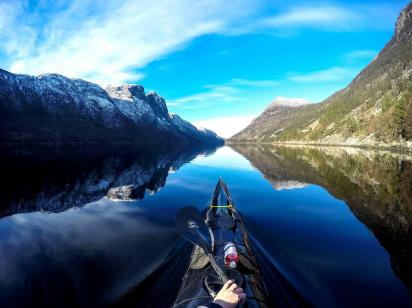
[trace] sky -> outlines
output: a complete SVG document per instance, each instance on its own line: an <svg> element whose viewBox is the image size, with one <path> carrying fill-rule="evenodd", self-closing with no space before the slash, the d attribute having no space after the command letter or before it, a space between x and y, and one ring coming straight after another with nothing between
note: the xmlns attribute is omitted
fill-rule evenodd
<svg viewBox="0 0 412 308"><path fill-rule="evenodd" d="M165 98L170 111L197 125L212 129L225 138L230 136L243 128L278 96L306 99L314 103L319 102L348 84L378 53L392 36L399 11L410 1L404 0L375 0L371 1L335 0L328 1L274 0L155 0L94 1L84 0L44 0L36 1L0 0L0 67L15 73L33 74L58 73L69 77L86 79L102 86L124 84L142 84L147 91L155 91Z"/></svg>

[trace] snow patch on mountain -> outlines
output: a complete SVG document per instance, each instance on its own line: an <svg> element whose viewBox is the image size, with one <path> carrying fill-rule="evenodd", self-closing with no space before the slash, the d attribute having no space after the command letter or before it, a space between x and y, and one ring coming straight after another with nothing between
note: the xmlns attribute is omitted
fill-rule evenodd
<svg viewBox="0 0 412 308"><path fill-rule="evenodd" d="M311 103L307 100L303 98L294 98L280 97L281 96L275 98L275 100L264 110L268 110L274 107L285 107L296 108L305 105L309 104Z"/></svg>

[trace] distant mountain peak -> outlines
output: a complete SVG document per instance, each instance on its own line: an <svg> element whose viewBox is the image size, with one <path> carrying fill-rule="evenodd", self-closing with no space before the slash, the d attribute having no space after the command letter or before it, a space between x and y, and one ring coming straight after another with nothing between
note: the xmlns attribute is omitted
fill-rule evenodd
<svg viewBox="0 0 412 308"><path fill-rule="evenodd" d="M292 98L277 96L274 100L267 108L268 109L269 109L276 106L295 107L299 107L310 103L309 101L303 98Z"/></svg>

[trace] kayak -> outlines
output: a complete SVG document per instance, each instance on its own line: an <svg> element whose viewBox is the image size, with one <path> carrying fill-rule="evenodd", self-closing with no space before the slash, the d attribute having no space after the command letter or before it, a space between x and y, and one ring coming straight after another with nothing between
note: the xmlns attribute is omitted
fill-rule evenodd
<svg viewBox="0 0 412 308"><path fill-rule="evenodd" d="M227 279L234 279L237 285L242 287L247 297L245 302L238 305L238 307L270 307L270 298L255 256L241 215L233 203L226 185L223 180L219 179L212 197L209 207L201 213L195 207L187 207L179 210L176 216L176 226L185 239L193 243L194 245L188 266L183 278L182 283L173 307L197 307L209 304ZM226 253L230 250L231 254Z"/></svg>

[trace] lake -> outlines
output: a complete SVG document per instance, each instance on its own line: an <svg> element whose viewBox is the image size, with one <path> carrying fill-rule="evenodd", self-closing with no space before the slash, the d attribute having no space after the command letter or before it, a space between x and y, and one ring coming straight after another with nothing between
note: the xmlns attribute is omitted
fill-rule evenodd
<svg viewBox="0 0 412 308"><path fill-rule="evenodd" d="M191 246L182 239L175 228L174 215L179 208L190 205L203 209L207 206L217 180L221 177L226 181L235 204L244 217L267 285L275 302L281 305L311 305L332 307L355 306L412 306L412 157L401 153L333 147L301 147L236 145L218 148L165 146L156 148L132 145L106 146L90 145L86 146L35 147L31 148L14 147L1 149L0 160L3 179L0 189L0 305L17 307L38 306L98 306L169 307L174 301L189 259Z"/></svg>

